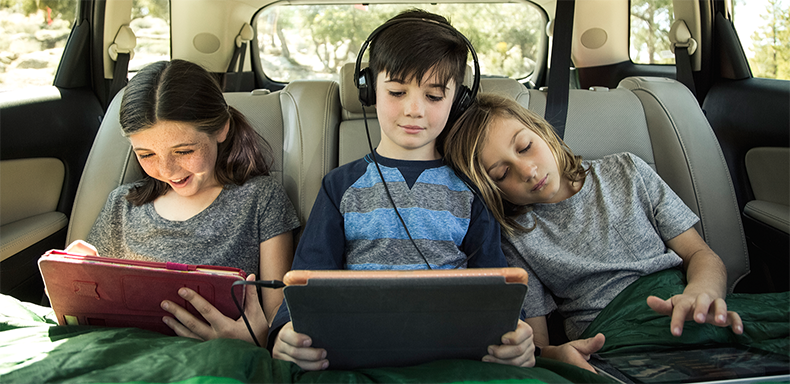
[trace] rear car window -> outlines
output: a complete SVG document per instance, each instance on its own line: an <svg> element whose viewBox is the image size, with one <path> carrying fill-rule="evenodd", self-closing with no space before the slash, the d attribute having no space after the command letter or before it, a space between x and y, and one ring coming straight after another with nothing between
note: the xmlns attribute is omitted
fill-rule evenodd
<svg viewBox="0 0 790 384"><path fill-rule="evenodd" d="M516 79L527 80L534 72L539 58L544 56L546 16L532 3L518 3L408 4L390 4L294 5L283 3L264 8L255 17L256 35L263 73L269 78L277 82L288 82L298 79L322 79L339 80L339 70L346 62L354 62L361 46L374 29L403 10L418 8L447 17L453 26L465 35L475 48L483 76L504 76Z"/></svg>
<svg viewBox="0 0 790 384"><path fill-rule="evenodd" d="M675 64L675 59L669 38L669 32L674 20L674 12L672 0L631 0L630 13L630 57L633 62L639 64Z"/></svg>
<svg viewBox="0 0 790 384"><path fill-rule="evenodd" d="M136 37L135 53L129 64L129 72L135 72L150 63L165 60L170 60L170 27L169 0L134 0L132 7L132 19L129 25Z"/></svg>
<svg viewBox="0 0 790 384"><path fill-rule="evenodd" d="M754 77L790 80L790 0L738 0L734 2L733 21L737 31Z"/></svg>

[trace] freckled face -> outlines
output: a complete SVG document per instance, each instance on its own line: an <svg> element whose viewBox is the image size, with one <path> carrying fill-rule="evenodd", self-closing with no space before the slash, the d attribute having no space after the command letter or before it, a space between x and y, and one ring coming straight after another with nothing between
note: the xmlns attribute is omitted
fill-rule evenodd
<svg viewBox="0 0 790 384"><path fill-rule="evenodd" d="M196 196L209 189L218 186L215 176L214 169L217 158L218 144L226 139L228 124L219 134L212 136L199 131L188 123L169 121L161 121L149 128L128 136L134 151L144 171L150 176L156 179L169 184L174 192L183 197Z"/></svg>
<svg viewBox="0 0 790 384"><path fill-rule="evenodd" d="M480 160L485 170L501 190L504 198L517 205L525 205L537 203L555 203L563 200L575 193L570 182L562 176L550 147L544 140L517 119L500 117L493 121L480 153Z"/></svg>
<svg viewBox="0 0 790 384"><path fill-rule="evenodd" d="M433 72L428 72L419 84L414 77L409 83L392 79L383 70L377 77L376 83L377 117L381 126L382 138L377 150L382 156L410 160L434 160L440 158L435 146L435 140L442 131L448 119L455 91L455 85L453 79L445 86L440 84Z"/></svg>

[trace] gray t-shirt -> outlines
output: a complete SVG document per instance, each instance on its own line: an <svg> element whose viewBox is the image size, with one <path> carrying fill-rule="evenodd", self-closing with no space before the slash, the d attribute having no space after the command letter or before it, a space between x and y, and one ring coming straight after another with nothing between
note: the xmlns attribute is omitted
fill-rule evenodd
<svg viewBox="0 0 790 384"><path fill-rule="evenodd" d="M113 191L91 230L86 240L95 246L101 256L174 262L189 264L226 266L241 268L247 273L259 273L260 243L285 232L298 228L300 223L295 211L282 186L272 176L258 176L249 180L241 186L227 184L212 204L201 212L185 221L173 221L162 218L151 203L136 207L126 200L125 196L133 184L122 185Z"/></svg>
<svg viewBox="0 0 790 384"><path fill-rule="evenodd" d="M615 296L641 276L680 265L683 260L664 243L688 230L699 220L696 216L647 164L635 155L623 153L583 163L591 168L581 190L570 198L555 204L533 204L533 211L520 216L517 221L528 229L537 222L536 228L528 233L519 233L503 241L503 250L510 266L523 267L529 274L528 292L524 307L527 317L543 316L558 308L566 319L565 328L569 338L576 339Z"/></svg>

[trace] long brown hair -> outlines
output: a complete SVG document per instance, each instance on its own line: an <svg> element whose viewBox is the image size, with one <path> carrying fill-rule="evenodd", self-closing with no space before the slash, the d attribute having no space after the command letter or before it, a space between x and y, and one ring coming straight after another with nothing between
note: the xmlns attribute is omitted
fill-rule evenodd
<svg viewBox="0 0 790 384"><path fill-rule="evenodd" d="M515 221L515 217L530 210L530 206L516 206L503 199L501 191L494 181L485 170L479 157L489 133L490 127L497 118L512 118L518 120L547 143L563 176L574 182L583 181L589 171L582 166L582 158L573 154L569 147L556 134L552 126L544 119L521 105L513 99L489 93L481 93L450 130L444 145L445 159L453 168L467 176L479 189L481 196L506 233L512 234L518 231L529 231L533 228L525 228Z"/></svg>
<svg viewBox="0 0 790 384"><path fill-rule="evenodd" d="M241 185L254 176L269 174L272 158L271 148L264 138L259 135L242 113L226 103L219 83L215 77L199 65L183 60L154 62L140 70L129 82L125 90L120 109L120 123L126 137L151 127L161 121L184 122L209 135L216 135L230 121L227 139L218 145L215 176L220 185L234 184ZM139 206L147 203L166 193L171 188L168 184L146 175L144 179L131 188L126 198L135 205Z"/></svg>

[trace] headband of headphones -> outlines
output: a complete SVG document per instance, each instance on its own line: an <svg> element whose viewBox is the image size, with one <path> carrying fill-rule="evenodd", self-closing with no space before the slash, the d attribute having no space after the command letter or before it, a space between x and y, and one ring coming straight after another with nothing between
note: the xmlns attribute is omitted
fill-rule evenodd
<svg viewBox="0 0 790 384"><path fill-rule="evenodd" d="M475 98L479 89L480 77L480 69L477 55L471 43L465 36L450 25L435 20L420 18L401 18L388 21L375 29L368 37L361 47L355 63L354 82L359 91L359 98L363 106L371 106L375 104L375 93L372 74L369 68L362 70L361 65L364 52L375 37L384 30L396 24L407 22L429 22L449 30L462 38L472 55L474 68L474 76L471 91L462 84L458 84L458 91L451 110L451 117L458 117L471 103Z"/></svg>

